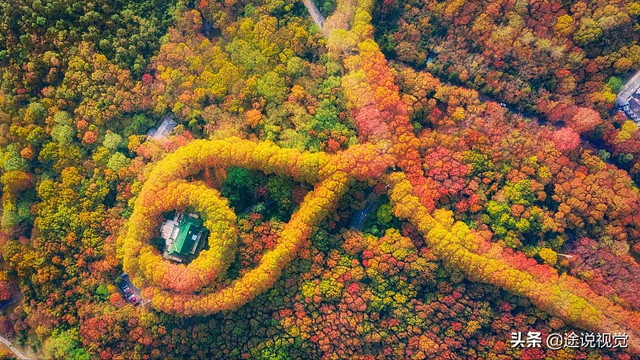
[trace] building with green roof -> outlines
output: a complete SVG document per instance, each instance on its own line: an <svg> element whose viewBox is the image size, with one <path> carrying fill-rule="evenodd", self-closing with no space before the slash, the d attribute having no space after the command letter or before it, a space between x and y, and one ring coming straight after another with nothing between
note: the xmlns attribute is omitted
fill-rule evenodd
<svg viewBox="0 0 640 360"><path fill-rule="evenodd" d="M203 221L196 216L198 215L186 214L181 213L176 215L176 219L169 221L173 224L168 239L168 246L165 252L168 257L173 260L182 262L191 256L195 256L197 252L201 249L208 231L204 228Z"/></svg>

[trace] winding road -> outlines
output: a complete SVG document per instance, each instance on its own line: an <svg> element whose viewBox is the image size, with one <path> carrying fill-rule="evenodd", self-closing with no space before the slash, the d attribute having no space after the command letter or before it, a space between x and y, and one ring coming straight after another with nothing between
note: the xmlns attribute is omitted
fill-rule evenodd
<svg viewBox="0 0 640 360"><path fill-rule="evenodd" d="M550 123L542 114L537 114L530 111L520 109L514 105L505 103L501 100L494 98L475 89L470 88L460 84L454 84L449 80L433 72L428 72L435 77L444 85L458 87L476 91L478 94L478 100L485 102L493 102L498 104L513 114L535 121L542 125L549 125L556 129L560 129L562 125ZM328 38L330 30L325 28L325 19L312 0L302 0L315 24L319 27L324 36ZM593 141L583 138L582 140L597 150L602 149L606 149L595 144ZM613 162L613 159L608 159L604 162L619 167L618 163ZM633 78L624 85L627 86L629 82L636 81L635 78L640 75L640 71ZM640 182L635 181L635 185L640 186ZM331 20L331 16L329 16L329 20Z"/></svg>
<svg viewBox="0 0 640 360"><path fill-rule="evenodd" d="M0 336L0 342L7 346L14 354L18 359L23 360L36 360L33 358L29 357L21 352L18 348L13 345L10 340L2 336Z"/></svg>
<svg viewBox="0 0 640 360"><path fill-rule="evenodd" d="M523 117L533 119L539 119L541 116L526 111L522 111L513 105L504 103L474 89L474 90L478 92L478 100L485 102L494 102L499 104L503 107L510 111L510 112ZM328 37L328 30L324 28L325 20L324 16L320 12L315 4L312 0L303 0L302 2L307 9L311 18L320 29L325 36ZM443 85L461 87L465 86L451 83L448 79L445 79L435 74L431 73L435 77L440 80Z"/></svg>

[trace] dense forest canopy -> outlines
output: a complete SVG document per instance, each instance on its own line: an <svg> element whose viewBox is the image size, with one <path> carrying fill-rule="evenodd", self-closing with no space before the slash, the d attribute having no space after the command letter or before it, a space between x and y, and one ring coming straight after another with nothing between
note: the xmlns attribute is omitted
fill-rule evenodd
<svg viewBox="0 0 640 360"><path fill-rule="evenodd" d="M326 20L323 26L313 23L305 3L292 0L106 1L20 0L0 3L0 189L1 198L0 265L0 332L29 357L48 359L546 359L631 359L640 352L640 135L638 125L615 107L616 95L640 65L640 3L629 1L477 1L331 0L314 2ZM179 264L163 259L159 223L177 210L196 213L210 232L205 249L189 264ZM513 332L567 333L584 331L627 333L629 348L513 348L509 342ZM122 272L141 290L141 302L133 303L122 290ZM149 136L169 118L178 125L165 136ZM0 359L16 355L0 346Z"/></svg>

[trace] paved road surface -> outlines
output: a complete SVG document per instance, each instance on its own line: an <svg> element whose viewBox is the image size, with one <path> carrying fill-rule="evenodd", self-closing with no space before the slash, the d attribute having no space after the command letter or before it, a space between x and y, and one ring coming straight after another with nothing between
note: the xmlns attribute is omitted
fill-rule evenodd
<svg viewBox="0 0 640 360"><path fill-rule="evenodd" d="M356 212L352 217L351 223L350 225L357 230L361 231L366 220L370 213L376 206L378 202L379 196L375 191L371 191L371 193L367 196L363 210Z"/></svg>
<svg viewBox="0 0 640 360"><path fill-rule="evenodd" d="M0 342L1 342L9 348L15 355L18 359L23 360L36 360L34 359L29 357L24 354L17 348L7 339L4 337L0 336Z"/></svg>
<svg viewBox="0 0 640 360"><path fill-rule="evenodd" d="M321 14L312 0L303 0L303 2L305 6L308 10L313 20L320 29L322 29L324 24L325 20L322 14Z"/></svg>

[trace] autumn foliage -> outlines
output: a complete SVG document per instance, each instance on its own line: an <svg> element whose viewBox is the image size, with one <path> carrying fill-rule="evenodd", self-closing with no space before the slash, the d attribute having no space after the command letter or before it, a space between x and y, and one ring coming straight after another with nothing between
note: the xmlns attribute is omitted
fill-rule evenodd
<svg viewBox="0 0 640 360"><path fill-rule="evenodd" d="M0 172L3 230L0 234L0 302L11 306L0 312L0 333L47 353L39 357L57 359L339 359L617 358L627 360L640 353L639 288L640 214L640 132L634 122L609 109L625 75L640 63L639 46L619 41L638 38L634 27L640 7L632 1L529 2L360 0L314 1L327 18L322 29L314 25L301 1L207 1L166 3L131 1L41 4L31 0L18 0L15 6L0 7L0 74ZM190 263L175 263L162 257L161 221L174 210L197 213L210 233L204 248ZM627 332L630 349L570 349L512 348L507 340L514 331L565 332ZM142 291L142 304L134 307L119 287L123 270ZM163 118L178 123L171 132L152 137Z"/></svg>
<svg viewBox="0 0 640 360"><path fill-rule="evenodd" d="M312 229L331 211L347 188L350 176L363 180L371 176L379 176L388 165L389 156L376 156L372 146L357 146L333 156L322 153L302 153L289 149L282 149L268 142L258 144L234 138L224 140L196 141L179 149L156 164L140 193L122 241L123 263L124 270L134 276L134 281L147 289L145 293L152 297L154 307L168 312L189 315L204 314L237 308L273 285L285 265L290 262L311 234ZM208 188L202 183L186 183L184 179L208 167L225 169L231 166L238 166L318 184L306 198L279 235L276 247L263 255L257 267L225 287L217 288L214 281L222 278L234 254L238 234L233 213L215 189ZM210 232L209 249L188 265L178 265L162 259L157 250L143 240L151 238L153 229L159 225L157 220L163 212L187 208L192 208L202 215ZM196 291L205 293L196 296Z"/></svg>
<svg viewBox="0 0 640 360"><path fill-rule="evenodd" d="M387 167L394 166L402 170L385 177L395 215L412 223L421 234L430 251L447 265L461 270L469 279L489 283L529 299L536 305L577 326L596 331L604 328L638 336L640 316L597 294L585 284L552 268L558 260L541 251L540 255L548 265L541 265L521 253L491 242L487 234L470 230L464 223L454 221L450 211L434 210L436 201L445 196L456 196L466 185L463 178L471 169L464 164L464 157L444 148L437 148L423 159L420 153L421 144L410 122L407 106L400 96L392 74L378 46L370 38L367 10L371 5L365 2L356 6L352 33L361 40L357 45L358 53L343 60L350 72L343 81L362 138L372 145L352 147L335 155L303 153L278 147L268 142L255 143L234 138L225 140L195 141L169 155L155 165L142 189L122 240L122 253L125 269L152 299L153 307L167 312L188 315L199 315L238 308L274 285L286 265L303 249L314 228L336 207L341 196L346 193L350 177L362 180L379 177ZM318 185L303 200L298 210L278 234L274 245L261 256L257 266L236 279L227 278L225 272L234 253L238 235L234 214L217 191L197 182L184 181L206 168L223 170L235 165ZM205 226L211 230L209 246L195 261L185 266L168 263L144 240L150 238L152 229L158 225L156 220L164 211L192 207L205 218ZM595 124L586 110L572 116L569 127L553 132L551 139L557 150L566 152L577 148L580 140L577 133L592 130ZM323 281L308 289L309 296L337 299L345 290L339 285ZM515 203L509 211L518 217L523 211L522 204ZM357 294L359 287L354 284L345 289L350 294ZM369 261L371 250L363 252L366 266ZM633 341L632 351L640 350L639 345ZM447 167L437 161L447 159ZM340 32L334 30L331 36L339 36ZM554 196L559 202L562 191ZM396 241L410 241L407 237ZM391 240L397 233L390 232ZM351 300L350 306L359 306Z"/></svg>

